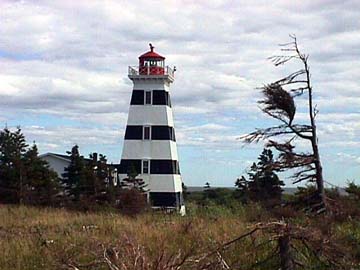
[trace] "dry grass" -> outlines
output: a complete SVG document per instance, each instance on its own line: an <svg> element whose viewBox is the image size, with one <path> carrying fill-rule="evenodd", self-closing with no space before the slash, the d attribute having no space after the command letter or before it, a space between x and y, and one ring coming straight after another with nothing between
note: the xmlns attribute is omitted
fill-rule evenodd
<svg viewBox="0 0 360 270"><path fill-rule="evenodd" d="M215 218L207 215L191 216L183 218L175 215L165 215L158 213L146 214L133 218L111 213L81 213L58 209L46 208L42 209L23 206L0 206L0 249L3 256L0 256L0 269L71 269L68 264L72 262L77 265L84 265L95 261L101 247L122 247L130 243L142 249L143 254L150 262L157 259L159 253L164 252L169 256L181 255L200 253L207 249L215 248L218 244L229 240L246 231L248 224L237 216L223 218L219 217ZM95 269L109 269L104 266L97 265Z"/></svg>
<svg viewBox="0 0 360 270"><path fill-rule="evenodd" d="M105 269L120 270L127 269L136 270L209 269L229 269L226 265L238 266L230 269L276 269L274 265L279 262L277 258L266 262L266 265L255 265L270 256L274 249L274 243L269 241L270 235L260 233L229 246L226 251L214 252L211 257L203 255L217 249L221 244L233 239L247 232L254 222L267 220L266 213L260 208L254 205L246 208L240 206L235 212L225 208L218 207L194 212L185 217L174 215L167 215L160 213L148 213L132 218L109 212L87 213L73 212L62 209L40 208L21 206L0 206L0 269L24 270L29 269ZM333 231L345 241L355 246L360 243L360 229L357 222L352 223L334 224ZM318 269L332 269L321 267L314 261ZM299 224L305 221L300 219ZM252 268L247 266L255 264Z"/></svg>

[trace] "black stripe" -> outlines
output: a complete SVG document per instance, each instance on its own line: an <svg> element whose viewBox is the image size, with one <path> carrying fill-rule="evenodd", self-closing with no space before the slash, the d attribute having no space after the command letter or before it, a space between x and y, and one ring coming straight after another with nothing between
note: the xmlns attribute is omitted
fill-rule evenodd
<svg viewBox="0 0 360 270"><path fill-rule="evenodd" d="M153 125L155 126L151 126L151 140L169 140L176 141L175 135L175 131L173 127L162 125ZM142 140L143 136L143 126L137 125L129 125L126 127L125 136L125 140Z"/></svg>
<svg viewBox="0 0 360 270"><path fill-rule="evenodd" d="M178 161L174 160L151 160L150 163L150 173L153 174L180 174L179 165L178 166Z"/></svg>
<svg viewBox="0 0 360 270"><path fill-rule="evenodd" d="M149 195L152 206L159 207L179 207L184 204L182 194L181 192L150 192Z"/></svg>
<svg viewBox="0 0 360 270"><path fill-rule="evenodd" d="M129 104L134 105L144 105L144 90L133 90L132 94L131 103Z"/></svg>
<svg viewBox="0 0 360 270"><path fill-rule="evenodd" d="M180 174L179 164L177 160L176 160L151 159L153 160L150 160L150 174ZM140 175L141 171L141 164L142 160L138 159L137 160L133 159L122 159L119 168L119 173L122 174L127 174L131 171L131 167L135 167L134 168Z"/></svg>
<svg viewBox="0 0 360 270"><path fill-rule="evenodd" d="M166 105L170 107L171 107L171 103L170 96L168 92L164 90L152 90L152 100L151 104L154 105ZM130 104L133 105L144 105L145 99L144 100L144 95L145 91L143 90L133 90L132 96Z"/></svg>
<svg viewBox="0 0 360 270"><path fill-rule="evenodd" d="M119 168L119 173L123 174L127 174L130 172L131 172L132 167L134 168L136 172L140 174L141 172L141 160L133 159L122 159Z"/></svg>
<svg viewBox="0 0 360 270"><path fill-rule="evenodd" d="M168 92L164 90L153 90L153 105L166 105L170 107L171 107L171 105L170 96Z"/></svg>
<svg viewBox="0 0 360 270"><path fill-rule="evenodd" d="M125 138L125 140L141 140L142 138L143 126L139 125L141 126L135 125L137 126L131 126L131 125L126 127Z"/></svg>
<svg viewBox="0 0 360 270"><path fill-rule="evenodd" d="M169 140L176 141L175 136L175 132L173 127L166 126L162 126L158 125L160 126L152 126L151 129L151 139L154 140Z"/></svg>

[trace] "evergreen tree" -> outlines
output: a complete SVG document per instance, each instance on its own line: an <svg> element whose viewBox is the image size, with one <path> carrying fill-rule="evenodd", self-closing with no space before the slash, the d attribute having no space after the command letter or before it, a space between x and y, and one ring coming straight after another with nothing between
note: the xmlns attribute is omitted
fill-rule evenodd
<svg viewBox="0 0 360 270"><path fill-rule="evenodd" d="M100 192L104 192L110 186L114 186L114 181L117 179L113 179L113 170L115 169L107 164L107 160L105 155L99 154L99 159L96 164L96 170L95 170L98 181L97 187Z"/></svg>
<svg viewBox="0 0 360 270"><path fill-rule="evenodd" d="M254 201L259 201L264 203L269 204L280 202L282 193L282 189L281 186L285 185L279 178L275 172L273 167L274 163L273 155L271 149L264 149L260 155L257 163L253 163L250 170L248 174L249 178L247 181L245 177L240 178L242 179L237 182L237 186L243 188L243 192L247 192L250 199Z"/></svg>
<svg viewBox="0 0 360 270"><path fill-rule="evenodd" d="M145 211L148 206L146 194L148 190L146 190L147 185L143 179L137 177L139 174L132 163L127 174L128 177L124 179L121 184L122 189L120 193L119 199L119 207L122 213L133 216Z"/></svg>
<svg viewBox="0 0 360 270"><path fill-rule="evenodd" d="M4 202L17 203L22 202L23 198L24 180L24 169L22 161L22 157L26 151L27 146L24 135L22 133L20 128L18 127L16 131L12 132L7 128L0 132L0 188L1 196L0 200Z"/></svg>
<svg viewBox="0 0 360 270"><path fill-rule="evenodd" d="M210 190L211 188L211 186L209 182L206 182L204 186L204 192L206 190Z"/></svg>
<svg viewBox="0 0 360 270"><path fill-rule="evenodd" d="M113 172L114 168L113 168L107 164L107 160L105 155L100 154L98 159L97 152L89 155L90 160L86 163L87 183L86 194L87 192L88 197L92 197L98 202L108 200L109 196L111 197L112 195L107 193L115 191L114 185Z"/></svg>
<svg viewBox="0 0 360 270"><path fill-rule="evenodd" d="M349 195L349 197L357 200L360 200L360 186L356 185L355 182L349 182L347 188L346 186L345 190Z"/></svg>
<svg viewBox="0 0 360 270"><path fill-rule="evenodd" d="M102 162L105 162L104 163L106 167L106 159L103 155L101 162L97 157L97 153L94 153L89 155L90 159L86 162L84 162L86 166L85 167L86 180L84 183L83 192L82 196L83 195L87 197L92 197L96 200L105 190L105 183L107 175L103 176L103 171L104 171Z"/></svg>
<svg viewBox="0 0 360 270"><path fill-rule="evenodd" d="M204 203L207 203L208 200L212 200L217 199L217 194L215 190L215 189L212 188L209 182L206 182L203 188L203 199Z"/></svg>
<svg viewBox="0 0 360 270"><path fill-rule="evenodd" d="M67 195L76 201L82 201L85 203L104 203L105 201L114 202L116 199L117 190L114 186L113 171L115 169L108 165L107 164L107 160L105 155L100 154L98 159L98 153L93 153L89 155L89 159L84 159L79 152L79 148L76 144L68 154L70 154L70 165L65 169L65 173L63 175L64 180L63 181L66 187Z"/></svg>
<svg viewBox="0 0 360 270"><path fill-rule="evenodd" d="M137 190L141 193L145 193L149 190L146 189L147 185L143 179L137 177L139 174L136 169L134 165L135 164L131 164L128 171L127 178L123 179L122 186L127 188L129 189L133 189Z"/></svg>
<svg viewBox="0 0 360 270"><path fill-rule="evenodd" d="M25 181L27 189L27 194L26 199L28 203L33 204L50 205L54 203L55 196L59 193L60 186L58 178L56 172L50 169L48 163L40 158L39 158L38 154L38 150L36 144L32 144L34 145L24 154L24 164L26 175Z"/></svg>
<svg viewBox="0 0 360 270"><path fill-rule="evenodd" d="M248 180L243 176L242 176L236 180L235 185L236 189L233 196L234 196L235 199L239 200L243 203L247 203L249 199L249 189Z"/></svg>
<svg viewBox="0 0 360 270"><path fill-rule="evenodd" d="M58 192L59 183L55 172L50 169L47 163L39 158L37 148L35 144L29 149L26 143L25 137L22 133L19 126L16 131L12 132L7 128L0 132L0 202L13 203L47 204L51 203L53 198Z"/></svg>
<svg viewBox="0 0 360 270"><path fill-rule="evenodd" d="M65 190L68 196L79 202L81 194L85 194L88 188L87 181L88 181L89 173L86 168L84 158L80 155L79 151L79 147L76 145L72 147L71 152L67 152L70 156L70 162L69 166L65 169L65 173L61 176L63 176L63 181L65 185Z"/></svg>

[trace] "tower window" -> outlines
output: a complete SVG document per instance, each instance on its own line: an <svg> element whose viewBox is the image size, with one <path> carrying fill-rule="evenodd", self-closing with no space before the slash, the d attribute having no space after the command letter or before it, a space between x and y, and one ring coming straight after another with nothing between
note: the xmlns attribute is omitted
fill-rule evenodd
<svg viewBox="0 0 360 270"><path fill-rule="evenodd" d="M175 135L173 127L156 125L151 127L151 140L170 140L175 141Z"/></svg>
<svg viewBox="0 0 360 270"><path fill-rule="evenodd" d="M143 129L143 139L146 140L150 140L150 132L151 134L150 126L144 126Z"/></svg>
<svg viewBox="0 0 360 270"><path fill-rule="evenodd" d="M142 173L145 174L149 174L149 160L143 160L142 163Z"/></svg>
<svg viewBox="0 0 360 270"><path fill-rule="evenodd" d="M144 90L133 90L131 101L130 105L144 105Z"/></svg>
<svg viewBox="0 0 360 270"><path fill-rule="evenodd" d="M143 126L139 125L129 125L126 127L125 136L125 140L142 140L143 138Z"/></svg>
<svg viewBox="0 0 360 270"><path fill-rule="evenodd" d="M163 90L153 90L152 93L153 97L151 98L153 99L152 102L153 105L166 105L170 107L171 107L170 98L169 93L167 91Z"/></svg>
<svg viewBox="0 0 360 270"><path fill-rule="evenodd" d="M145 104L147 105L151 105L151 91L145 91Z"/></svg>

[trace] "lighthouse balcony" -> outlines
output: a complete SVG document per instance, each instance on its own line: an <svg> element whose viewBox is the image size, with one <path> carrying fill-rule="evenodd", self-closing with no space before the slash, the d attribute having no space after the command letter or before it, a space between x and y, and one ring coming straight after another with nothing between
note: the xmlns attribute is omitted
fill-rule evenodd
<svg viewBox="0 0 360 270"><path fill-rule="evenodd" d="M168 66L163 67L159 66L129 66L128 71L128 75L130 79L137 78L141 79L142 77L143 79L150 78L169 78L172 82L174 79L174 72L175 70Z"/></svg>

